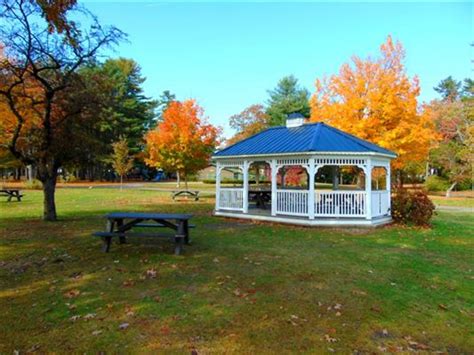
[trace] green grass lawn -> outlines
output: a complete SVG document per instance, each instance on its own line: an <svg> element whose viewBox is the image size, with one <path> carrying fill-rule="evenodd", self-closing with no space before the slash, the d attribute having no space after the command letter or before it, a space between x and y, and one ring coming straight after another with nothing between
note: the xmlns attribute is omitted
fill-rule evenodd
<svg viewBox="0 0 474 355"><path fill-rule="evenodd" d="M453 197L447 198L443 196L440 196L430 195L430 197L435 204L441 206L457 207L461 207L472 208L474 213L474 198L457 197Z"/></svg>
<svg viewBox="0 0 474 355"><path fill-rule="evenodd" d="M0 353L33 351L44 352L189 352L195 349L200 353L211 352L365 352L426 350L468 354L474 347L474 216L465 213L441 212L435 217L432 230L391 226L377 229L326 229L252 223L212 217L212 199L195 202L172 203L167 192L101 189L59 189L57 194L58 210L61 220L55 223L41 222L41 193L28 190L22 203L0 201ZM166 241L139 241L124 245L113 245L110 254L100 252L101 242L90 236L91 232L105 228L104 213L117 210L132 211L193 212L197 228L192 231L193 245L186 248L184 255L174 257L172 245Z"/></svg>

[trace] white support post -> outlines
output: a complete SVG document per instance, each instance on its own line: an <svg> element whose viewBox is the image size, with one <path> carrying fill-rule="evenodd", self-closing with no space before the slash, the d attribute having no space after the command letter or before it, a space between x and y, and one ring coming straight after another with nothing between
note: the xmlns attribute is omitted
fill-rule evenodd
<svg viewBox="0 0 474 355"><path fill-rule="evenodd" d="M277 174L278 172L277 167L277 163L276 159L272 159L271 164L271 214L272 216L276 216L277 206Z"/></svg>
<svg viewBox="0 0 474 355"><path fill-rule="evenodd" d="M339 166L332 166L332 187L334 191L337 190L338 190L339 180Z"/></svg>
<svg viewBox="0 0 474 355"><path fill-rule="evenodd" d="M309 219L312 219L311 220L315 218L315 192L314 188L315 176L315 159L310 157L309 162L309 167L308 171L309 177L309 184L308 209Z"/></svg>
<svg viewBox="0 0 474 355"><path fill-rule="evenodd" d="M391 215L391 166L389 161L386 167L386 189L388 192L388 199L387 204L389 212L389 215Z"/></svg>
<svg viewBox="0 0 474 355"><path fill-rule="evenodd" d="M243 213L247 214L248 212L248 206L249 186L248 176L249 168L249 161L245 160L243 166Z"/></svg>
<svg viewBox="0 0 474 355"><path fill-rule="evenodd" d="M366 203L366 219L370 220L371 219L372 219L372 185L372 163L371 158L367 158L367 162L365 172L365 181Z"/></svg>
<svg viewBox="0 0 474 355"><path fill-rule="evenodd" d="M215 199L216 201L215 210L218 211L219 209L220 203L220 199L221 181L221 167L219 162L217 162L216 165L216 195Z"/></svg>

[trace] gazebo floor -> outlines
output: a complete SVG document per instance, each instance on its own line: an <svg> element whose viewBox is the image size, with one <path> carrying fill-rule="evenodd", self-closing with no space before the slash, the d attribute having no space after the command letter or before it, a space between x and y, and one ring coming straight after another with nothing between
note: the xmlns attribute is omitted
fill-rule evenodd
<svg viewBox="0 0 474 355"><path fill-rule="evenodd" d="M357 226L374 227L384 225L392 222L392 218L389 216L383 216L374 218L370 220L364 218L330 217L317 217L311 221L308 217L289 216L281 215L271 216L271 209L269 205L267 209L261 209L254 206L249 206L249 212L245 214L239 211L224 211L222 210L213 212L215 216L228 217L234 218L255 220L298 225L313 226Z"/></svg>

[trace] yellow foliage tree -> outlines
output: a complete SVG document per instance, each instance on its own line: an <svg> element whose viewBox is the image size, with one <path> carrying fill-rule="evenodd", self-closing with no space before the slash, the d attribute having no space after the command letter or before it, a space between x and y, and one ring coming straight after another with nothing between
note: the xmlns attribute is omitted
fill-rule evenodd
<svg viewBox="0 0 474 355"><path fill-rule="evenodd" d="M380 48L380 55L376 58L361 59L355 55L352 59L352 63L342 65L338 75L316 80L316 91L311 99L311 122L323 121L342 130L396 152L399 157L392 162L393 169L402 169L408 164L426 161L429 149L436 140L434 125L429 115L422 113L419 109L417 99L420 92L418 77L410 79L406 73L404 65L405 52L400 42L394 42L389 35L387 40Z"/></svg>

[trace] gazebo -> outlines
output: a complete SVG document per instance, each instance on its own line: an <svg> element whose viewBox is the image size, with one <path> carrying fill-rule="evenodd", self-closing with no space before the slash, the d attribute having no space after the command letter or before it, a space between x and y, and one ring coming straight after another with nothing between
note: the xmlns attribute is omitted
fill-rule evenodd
<svg viewBox="0 0 474 355"><path fill-rule="evenodd" d="M286 126L272 127L217 152L213 156L216 166L216 196L215 215L312 226L317 225L350 225L373 226L391 222L390 203L390 162L396 154L379 146L363 140L323 123L305 123L305 118L299 114L290 114L286 122ZM224 184L221 178L223 170L240 171L244 177L240 186ZM251 172L255 172L253 180L249 181ZM287 181L291 172L292 182Z"/></svg>

